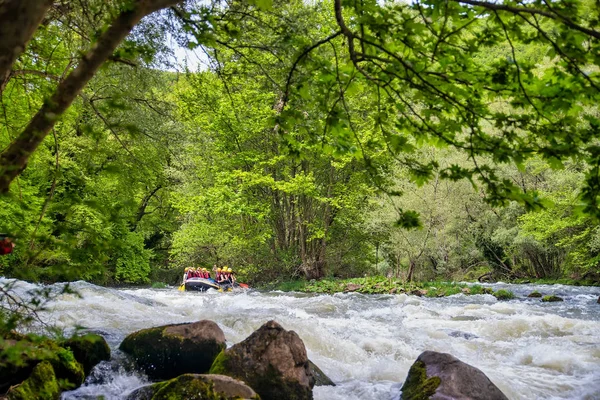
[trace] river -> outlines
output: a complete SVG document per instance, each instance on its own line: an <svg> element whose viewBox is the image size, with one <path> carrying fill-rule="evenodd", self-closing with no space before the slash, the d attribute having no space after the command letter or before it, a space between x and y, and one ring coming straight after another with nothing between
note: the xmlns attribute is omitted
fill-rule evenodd
<svg viewBox="0 0 600 400"><path fill-rule="evenodd" d="M148 382L144 376L128 369L124 357L117 349L124 337L133 331L158 325L207 319L215 321L223 330L229 346L242 340L268 320L274 319L287 329L296 331L305 343L309 357L338 385L334 387L315 387L315 400L398 400L401 386L412 363L423 350L431 350L449 353L480 369L511 399L600 399L600 304L596 304L600 288L590 287L492 284L493 289L504 288L514 291L518 299L498 302L492 295L456 295L444 298L422 298L403 295L365 295L354 293L327 295L251 291L240 293L185 293L173 289L117 289L100 287L84 282L71 284L84 298L65 293L50 304L50 312L45 315L54 324L70 332L77 325L104 335L113 351L113 360L99 365L81 388L63 394L63 400L95 399L102 395L107 399L121 399L134 389ZM565 302L547 303L524 297L533 290L563 297ZM20 282L17 290L22 292L35 286Z"/></svg>

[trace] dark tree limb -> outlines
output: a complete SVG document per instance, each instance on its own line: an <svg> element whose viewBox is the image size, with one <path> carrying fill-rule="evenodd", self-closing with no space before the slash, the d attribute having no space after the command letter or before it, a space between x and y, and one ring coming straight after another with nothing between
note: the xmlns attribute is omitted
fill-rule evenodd
<svg viewBox="0 0 600 400"><path fill-rule="evenodd" d="M482 7L489 10L499 11L505 11L517 15L526 14L543 16L560 22L572 29L579 31L595 38L600 39L600 32L580 25L569 18L552 10L552 11L541 10L530 7L522 7L507 5L500 3L493 3L484 1L470 0L450 0L452 1L464 4L468 4L473 6Z"/></svg>
<svg viewBox="0 0 600 400"><path fill-rule="evenodd" d="M117 47L125 38L139 21L147 15L180 2L182 0L138 0L133 3L131 8L120 13L105 32L101 35L95 45L83 56L78 65L58 86L51 98L46 101L29 123L25 129L0 156L0 194L8 192L10 184L26 166L29 158L45 138L60 117L67 109L104 62L110 58Z"/></svg>
<svg viewBox="0 0 600 400"><path fill-rule="evenodd" d="M45 14L52 4L53 0L4 0L0 2L0 95L5 87L11 72L11 68L16 60L23 52L27 44L30 40L43 19Z"/></svg>

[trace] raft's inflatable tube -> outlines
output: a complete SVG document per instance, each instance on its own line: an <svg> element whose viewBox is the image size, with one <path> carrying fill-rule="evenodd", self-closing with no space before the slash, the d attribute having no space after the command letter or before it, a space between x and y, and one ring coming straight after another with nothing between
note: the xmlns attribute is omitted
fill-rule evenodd
<svg viewBox="0 0 600 400"><path fill-rule="evenodd" d="M212 289L219 290L220 286L212 279L200 278L191 278L186 280L185 285L185 291L206 291Z"/></svg>

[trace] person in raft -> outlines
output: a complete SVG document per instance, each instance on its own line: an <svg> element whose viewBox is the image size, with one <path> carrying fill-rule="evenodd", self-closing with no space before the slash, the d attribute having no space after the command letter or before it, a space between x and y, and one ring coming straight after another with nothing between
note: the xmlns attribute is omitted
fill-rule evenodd
<svg viewBox="0 0 600 400"><path fill-rule="evenodd" d="M230 268L228 268L228 278L229 282L233 285L236 283L235 272Z"/></svg>
<svg viewBox="0 0 600 400"><path fill-rule="evenodd" d="M189 267L185 267L183 277L183 282L185 283L186 279L187 280L189 273L190 269Z"/></svg>
<svg viewBox="0 0 600 400"><path fill-rule="evenodd" d="M218 276L217 283L222 284L228 283L227 274L227 266L224 266L221 270L219 275Z"/></svg>
<svg viewBox="0 0 600 400"><path fill-rule="evenodd" d="M0 234L0 255L7 255L12 253L15 246L15 243L5 234Z"/></svg>

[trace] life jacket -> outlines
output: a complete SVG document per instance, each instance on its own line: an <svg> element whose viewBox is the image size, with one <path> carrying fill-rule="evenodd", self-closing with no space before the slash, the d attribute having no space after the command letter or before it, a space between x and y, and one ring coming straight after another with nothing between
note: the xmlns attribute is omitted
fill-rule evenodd
<svg viewBox="0 0 600 400"><path fill-rule="evenodd" d="M210 279L210 274L209 272L205 272L204 275L205 279Z"/></svg>
<svg viewBox="0 0 600 400"><path fill-rule="evenodd" d="M7 240L6 239L4 240L0 240L0 255L7 255L12 253L13 251L13 244Z"/></svg>

